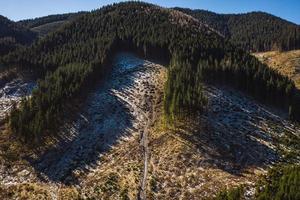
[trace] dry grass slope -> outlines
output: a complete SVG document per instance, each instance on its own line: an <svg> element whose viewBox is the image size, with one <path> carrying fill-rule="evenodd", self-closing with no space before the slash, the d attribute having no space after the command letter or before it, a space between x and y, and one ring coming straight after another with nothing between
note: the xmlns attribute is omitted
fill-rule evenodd
<svg viewBox="0 0 300 200"><path fill-rule="evenodd" d="M266 64L270 67L275 69L284 74L290 77L295 83L297 88L300 89L300 50L295 50L293 51L281 52L275 51L256 53L254 53L254 57L255 56L261 61Z"/></svg>

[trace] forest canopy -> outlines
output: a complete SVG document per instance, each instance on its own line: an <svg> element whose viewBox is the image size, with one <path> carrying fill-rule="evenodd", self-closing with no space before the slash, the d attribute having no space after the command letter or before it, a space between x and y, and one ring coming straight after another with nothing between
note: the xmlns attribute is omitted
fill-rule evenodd
<svg viewBox="0 0 300 200"><path fill-rule="evenodd" d="M93 12L84 14L54 33L50 34L36 42L32 46L20 49L9 54L2 59L3 66L18 66L20 70L25 69L30 69L38 72L42 80L39 83L31 98L24 99L19 109L15 109L11 115L10 126L13 132L26 140L40 138L46 133L53 132L51 125L60 123L63 110L70 100L76 98L87 85L92 84L90 80L100 79L99 75L109 67L110 59L114 53L125 48L138 53L147 58L154 58L170 62L169 75L166 86L165 103L166 114L173 119L185 113L193 113L201 111L206 102L206 98L202 93L202 80L229 84L249 93L265 102L273 104L283 108L289 108L291 117L298 118L299 114L295 104L295 91L293 82L288 78L279 74L261 63L255 58L242 50L235 47L221 35L197 20L178 11L163 8L150 4L138 2L127 2L104 7Z"/></svg>
<svg viewBox="0 0 300 200"><path fill-rule="evenodd" d="M207 24L225 36L231 42L237 46L247 51L257 52L264 51L278 50L282 51L300 49L300 26L264 12L252 12L244 14L219 14L203 10L195 10L179 8L174 9L184 12Z"/></svg>
<svg viewBox="0 0 300 200"><path fill-rule="evenodd" d="M15 22L11 21L5 17L4 17L0 15L0 56L8 53L16 49L22 45L26 45L30 44L35 40L37 36L35 33L24 27L15 23Z"/></svg>

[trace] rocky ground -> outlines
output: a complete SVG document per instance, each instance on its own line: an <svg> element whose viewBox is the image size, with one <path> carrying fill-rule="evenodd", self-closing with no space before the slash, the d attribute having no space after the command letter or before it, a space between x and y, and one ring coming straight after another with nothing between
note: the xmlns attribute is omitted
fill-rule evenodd
<svg viewBox="0 0 300 200"><path fill-rule="evenodd" d="M78 116L61 128L61 133L64 137L52 148L42 152L33 152L20 158L13 154L7 154L15 149L22 149L22 146L12 146L3 135L0 139L0 195L1 199L74 199L78 198L89 199L137 199L142 192L141 198L154 199L201 199L212 196L222 189L245 184L247 189L245 194L249 198L253 197L255 183L260 175L265 173L268 167L284 158L281 151L290 151L292 148L279 143L279 139L286 136L300 137L300 128L286 119L285 114L263 105L244 94L224 86L205 85L205 92L208 98L208 106L204 113L193 119L182 119L171 126L165 123L163 116L163 86L166 79L166 68L160 65L140 59L130 54L123 53L116 56L112 72L90 92L87 98L76 107L81 107ZM15 84L7 84L4 88L28 88L24 82L16 80ZM1 89L7 98L13 90ZM9 108L9 104L1 104L5 109Z"/></svg>

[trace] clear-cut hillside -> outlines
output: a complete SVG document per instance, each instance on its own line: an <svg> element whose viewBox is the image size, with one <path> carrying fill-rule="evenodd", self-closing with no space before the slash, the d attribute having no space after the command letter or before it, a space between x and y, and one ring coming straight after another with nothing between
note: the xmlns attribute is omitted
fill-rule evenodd
<svg viewBox="0 0 300 200"><path fill-rule="evenodd" d="M5 118L10 114L11 109L14 104L18 104L21 101L22 97L25 97L31 94L32 89L34 88L36 84L32 81L24 80L21 78L16 78L6 84L0 88L0 123L2 123Z"/></svg>
<svg viewBox="0 0 300 200"><path fill-rule="evenodd" d="M45 133L52 133L57 132L55 125L63 121L62 110L70 104L70 100L75 100L87 88L93 85L94 80L101 79L101 75L109 70L111 56L122 49L133 51L147 58L155 58L172 64L168 78L166 89L165 98L166 115L173 116L185 112L189 113L199 111L205 103L205 97L202 92L202 79L214 82L218 81L234 86L255 96L267 102L289 110L291 118L297 119L300 112L294 96L294 84L286 77L281 75L259 62L252 56L241 50L236 48L219 34L205 24L181 12L141 2L127 2L104 7L98 10L83 15L54 33L49 35L27 48L14 52L3 58L3 65L7 67L16 66L20 69L29 69L41 75L42 80L30 100L26 100L20 110L15 110L11 116L11 130L25 140L36 140L45 137Z"/></svg>
<svg viewBox="0 0 300 200"><path fill-rule="evenodd" d="M66 24L75 19L79 16L84 14L86 12L80 12L76 13L72 13L60 14L52 15L31 19L21 20L16 23L27 28L34 32L38 33L39 36L42 37L46 36L48 34L58 30Z"/></svg>
<svg viewBox="0 0 300 200"><path fill-rule="evenodd" d="M48 199L53 199L65 197L105 198L118 199L125 196L135 199L141 192L140 188L144 176L145 152L143 140L143 135L148 129L148 155L145 191L147 198L170 199L197 199L214 195L222 188L246 184L248 197L253 196L255 183L260 174L264 174L269 166L285 158L283 152L296 151L291 147L281 143L281 139L288 138L292 135L299 139L300 131L299 127L287 120L285 114L266 106L262 105L252 98L235 90L222 86L205 85L204 91L208 98L207 110L200 116L179 121L175 126L166 126L162 116L163 85L166 79L166 69L162 66L149 61L138 58L134 55L125 53L117 56L113 63L112 70L103 83L99 82L90 92L85 101L74 106L80 110L73 120L67 123L61 128L63 139L52 148L39 154L34 153L28 154L20 146L20 160L1 163L0 181L2 190L1 197L9 197L14 200L22 195L28 198L32 198L39 195Z"/></svg>
<svg viewBox="0 0 300 200"><path fill-rule="evenodd" d="M198 199L215 196L220 190L245 184L247 197L252 198L255 191L255 180L269 168L280 161L299 163L299 125L288 120L288 113L280 110L289 107L291 117L300 116L295 105L298 101L294 99L294 86L291 80L264 65L252 56L228 43L223 37L205 24L183 13L149 4L137 2L127 2L104 7L82 16L55 32L38 41L31 46L14 52L3 58L4 67L20 70L28 69L41 78L29 98L21 102L20 106L12 110L8 123L1 126L0 145L0 196L4 199L30 199L34 198L57 199L77 198L90 199L178 199ZM135 53L141 57L117 53L124 50ZM154 62L168 63L165 68ZM264 104L257 102L254 97L261 100Z"/></svg>
<svg viewBox="0 0 300 200"><path fill-rule="evenodd" d="M295 51L280 52L276 51L266 52L255 53L254 55L262 62L267 64L270 67L278 71L283 74L288 76L294 81L297 88L300 89L300 50L293 50Z"/></svg>
<svg viewBox="0 0 300 200"><path fill-rule="evenodd" d="M144 132L149 128L151 121L149 121L156 111L153 106L162 102L162 91L164 82L166 79L166 68L160 65L136 57L131 54L126 53L122 53L117 55L113 62L111 72L90 91L87 98L81 103L73 106L78 107L79 111L77 115L62 126L60 130L61 139L58 143L42 152L30 154L21 148L20 158L15 163L20 162L20 165L14 165L10 171L7 160L1 166L0 178L0 183L3 189L8 191L14 188L15 192L11 198L13 199L21 196L17 188L24 187L29 190L25 184L38 184L37 188L43 188L46 192L43 197L53 199L55 195L59 195L59 190L58 185L71 191L71 188L64 185L76 185L81 188L81 184L90 180L89 173L102 171L101 176L104 177L115 173L124 175L119 180L122 184L120 189L124 190L129 187L128 196L136 198L139 192L144 170L144 150L141 143ZM117 197L121 194L117 190L114 194L104 193L108 199L110 195ZM33 198L35 194L31 194L28 190L25 194L29 198ZM105 178L100 181L94 182L98 184L103 183ZM35 191L36 195L41 191Z"/></svg>
<svg viewBox="0 0 300 200"><path fill-rule="evenodd" d="M148 181L148 195L154 199L200 199L211 198L221 190L228 189L242 185L245 189L245 195L246 199L255 199L255 188L258 180L270 167L279 162L289 162L290 156L294 155L295 160L291 161L299 164L300 160L299 154L300 150L298 145L300 141L300 126L290 122L285 114L273 108L261 104L252 98L244 94L230 88L218 85L205 85L204 92L208 98L208 106L206 111L201 115L195 118L186 118L179 121L173 126L165 127L163 120L157 123L151 132L149 138L150 158Z"/></svg>

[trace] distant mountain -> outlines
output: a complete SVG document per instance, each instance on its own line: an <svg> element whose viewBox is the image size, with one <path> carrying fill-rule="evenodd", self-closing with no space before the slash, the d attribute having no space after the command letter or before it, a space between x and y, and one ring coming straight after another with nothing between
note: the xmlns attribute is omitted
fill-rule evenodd
<svg viewBox="0 0 300 200"><path fill-rule="evenodd" d="M236 45L248 51L254 51L287 50L300 49L300 26L270 14L262 12L254 12L243 14L218 14L213 12L202 10L195 10L179 8L173 8L190 15L207 24L211 27L218 31Z"/></svg>
<svg viewBox="0 0 300 200"><path fill-rule="evenodd" d="M194 17L200 21L205 23L230 40L235 45L247 51L256 52L276 50L289 50L300 49L300 26L270 14L262 12L254 12L243 14L219 14L204 10L194 10L176 7L174 9L185 13ZM52 15L38 18L18 21L17 23L30 29L41 37L47 35L48 33L56 31L66 23L71 21L88 12L79 12L77 13L72 13Z"/></svg>
<svg viewBox="0 0 300 200"><path fill-rule="evenodd" d="M36 32L42 37L48 34L49 33L54 31L58 29L64 25L64 24L73 20L77 17L85 13L86 12L79 12L77 13L71 13L63 14L51 15L43 17L18 21L17 23L30 29L35 32Z"/></svg>
<svg viewBox="0 0 300 200"><path fill-rule="evenodd" d="M17 46L30 44L36 39L37 35L37 34L22 26L10 20L5 17L0 15L0 55L3 55L15 49Z"/></svg>

